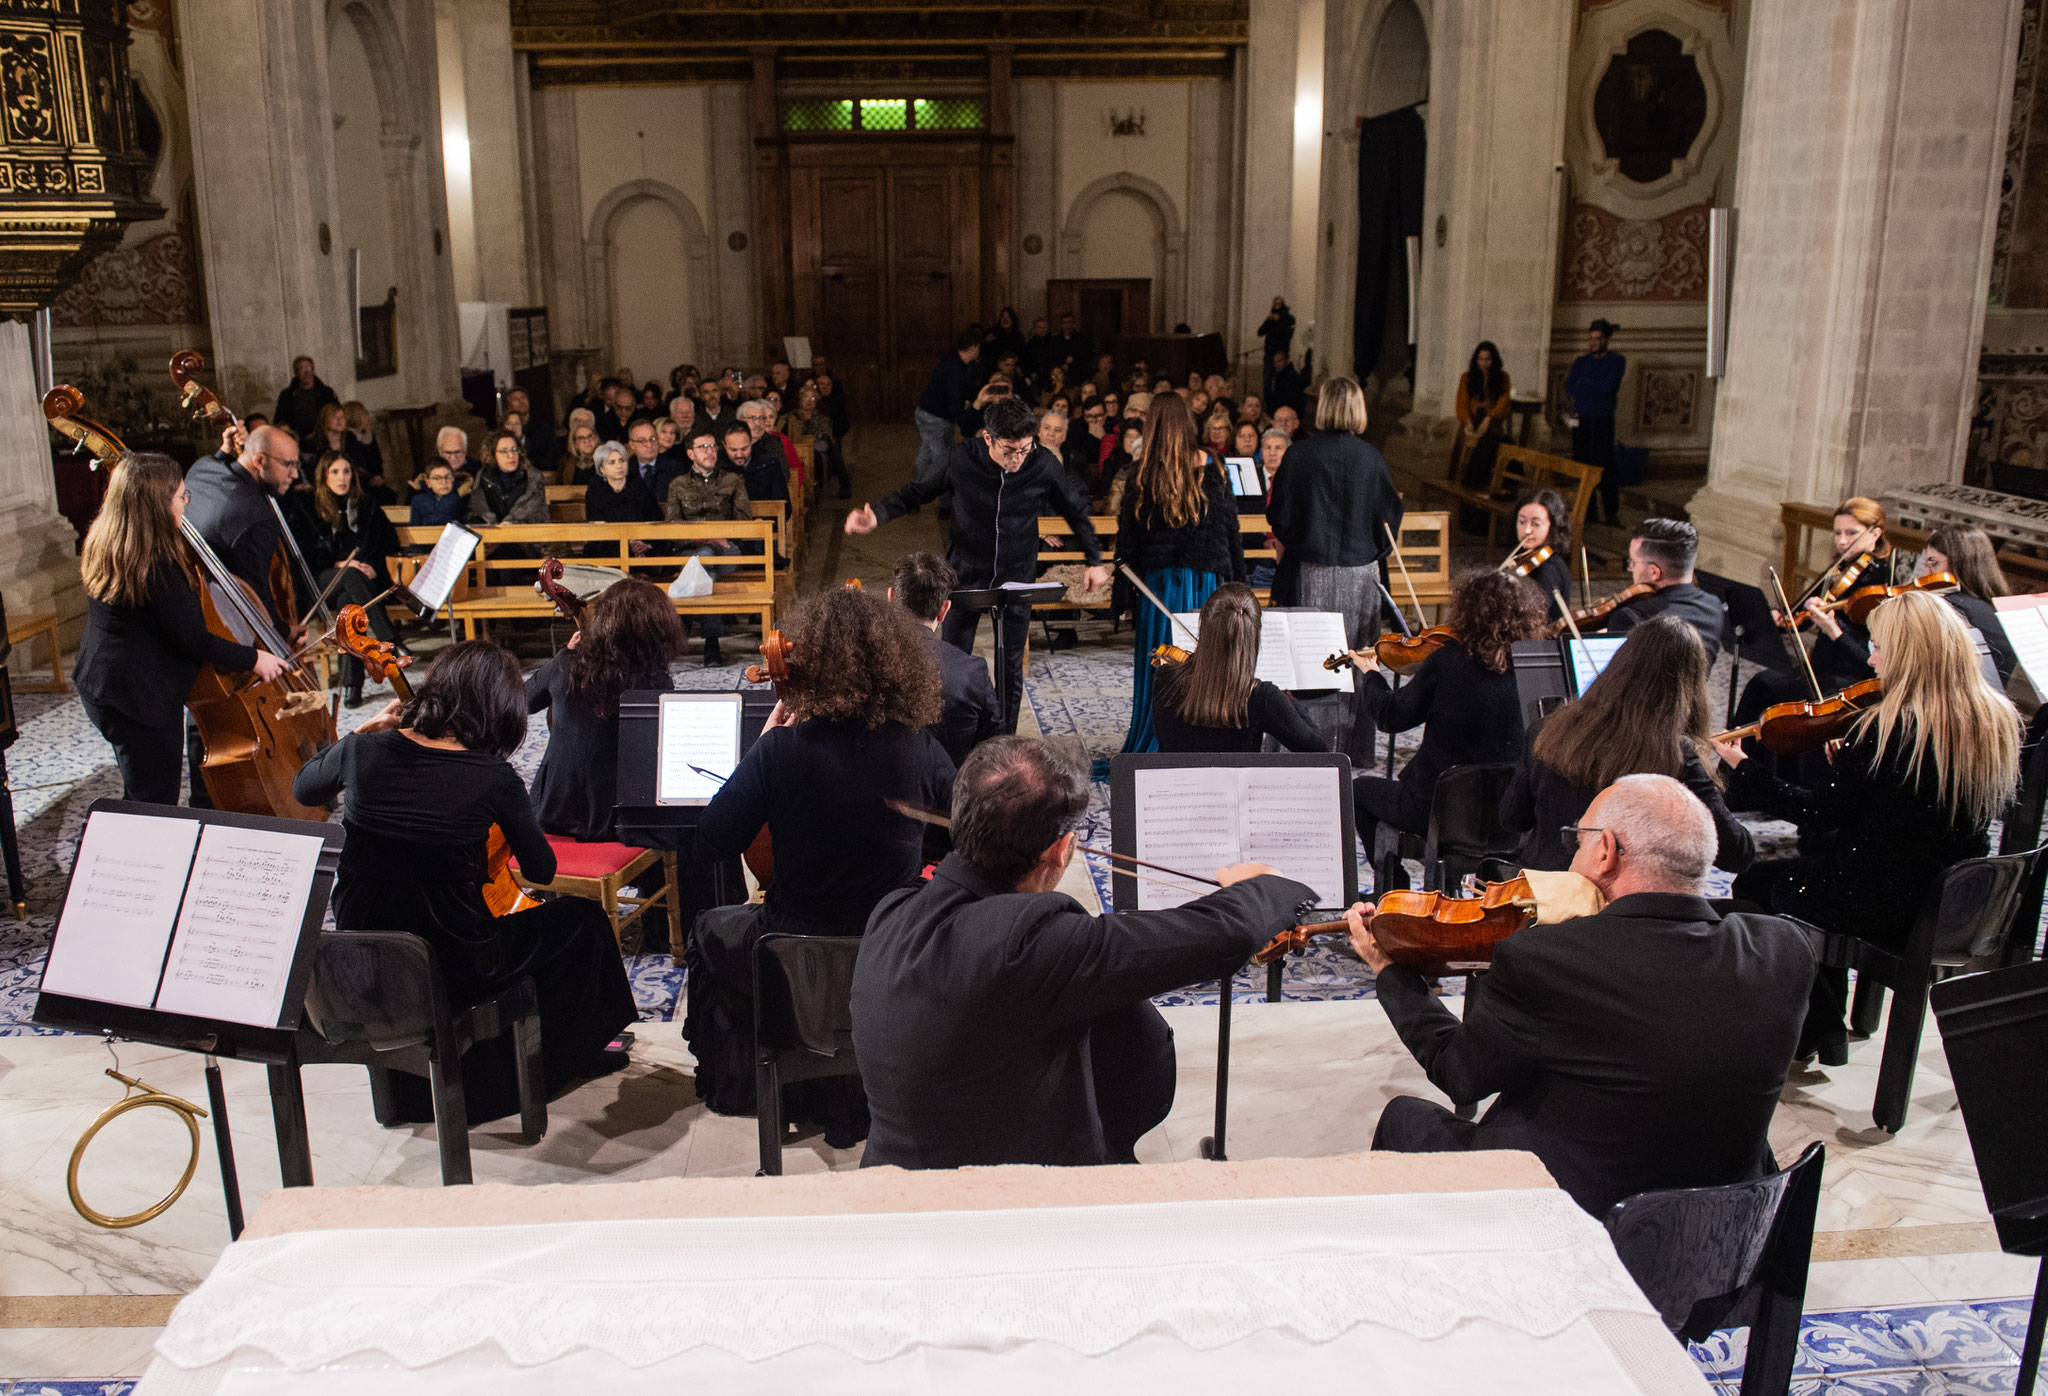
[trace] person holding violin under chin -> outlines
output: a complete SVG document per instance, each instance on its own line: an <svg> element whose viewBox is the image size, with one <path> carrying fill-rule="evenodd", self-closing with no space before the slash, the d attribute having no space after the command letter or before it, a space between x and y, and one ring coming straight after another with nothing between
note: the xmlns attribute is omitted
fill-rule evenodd
<svg viewBox="0 0 2048 1396"><path fill-rule="evenodd" d="M1895 951L1902 948L1925 897L1950 864L1989 853L1988 825L2011 798L2018 779L2019 717L2010 701L1985 681L1963 622L1953 607L1925 592L1908 592L1883 603L1869 616L1870 664L1883 684L1882 698L1852 721L1816 787L1802 790L1781 781L1736 743L1718 739L1714 746L1733 773L1728 782L1729 803L1791 821L1799 828L1799 856L1756 863L1735 879L1735 897ZM1846 970L1823 969L1816 980L1798 1056L1837 1066L1846 1062Z"/></svg>
<svg viewBox="0 0 2048 1396"><path fill-rule="evenodd" d="M1396 690L1386 681L1373 651L1353 651L1348 657L1361 673L1358 706L1381 730L1396 733L1424 725L1422 744L1396 780L1369 773L1355 774L1352 789L1358 836L1379 871L1375 889L1407 885L1401 863L1393 854L1393 841L1378 834L1426 833L1437 779L1452 765L1514 762L1524 737L1521 708L1510 664L1512 644L1538 637L1545 630L1540 599L1527 581L1490 568L1466 573L1454 587L1448 624L1455 637L1440 645Z"/></svg>
<svg viewBox="0 0 2048 1396"><path fill-rule="evenodd" d="M1725 622L1722 602L1693 581L1699 534L1691 523L1677 519L1650 516L1638 524L1631 534L1627 558L1632 589L1646 587L1650 591L1611 610L1603 619L1580 626L1587 633L1622 634L1658 615L1671 614L1688 624L1701 636L1710 664L1718 653Z"/></svg>
<svg viewBox="0 0 2048 1396"><path fill-rule="evenodd" d="M1518 500L1514 518L1517 541L1516 548L1500 569L1527 578L1545 598L1548 617L1553 622L1560 618L1558 595L1571 599L1572 531L1568 506L1557 492L1546 488L1525 492Z"/></svg>
<svg viewBox="0 0 2048 1396"><path fill-rule="evenodd" d="M2011 593L1988 535L1969 525L1943 525L1930 533L1912 583L1929 587L1957 611L1966 624L1983 636L2002 686L2009 682L2017 661L1991 599ZM1815 609L1812 620L1822 635L1839 646L1841 654L1868 662L1868 630L1837 612ZM1860 584L1848 594L1853 598L1865 589Z"/></svg>

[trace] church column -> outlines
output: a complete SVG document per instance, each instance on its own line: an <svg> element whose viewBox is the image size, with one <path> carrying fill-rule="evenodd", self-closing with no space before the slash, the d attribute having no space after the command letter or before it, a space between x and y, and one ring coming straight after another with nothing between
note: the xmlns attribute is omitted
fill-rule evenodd
<svg viewBox="0 0 2048 1396"><path fill-rule="evenodd" d="M61 620L65 646L76 647L85 605L75 553L77 534L68 519L58 515L48 427L37 405L28 325L0 318L0 383L8 386L0 405L0 594L11 617L54 611ZM48 658L39 644L27 662L46 664ZM94 404L88 402L84 415L93 415Z"/></svg>
<svg viewBox="0 0 2048 1396"><path fill-rule="evenodd" d="M1250 333L1264 317L1273 295L1287 293L1293 233L1296 86L1298 81L1299 7L1295 0L1264 0L1250 7L1247 42L1237 71L1243 88L1243 171L1240 227L1241 249L1233 316L1223 333L1249 383L1260 383L1260 342ZM1298 322L1295 342L1299 351L1309 326ZM1305 307L1295 306L1297 317L1305 317Z"/></svg>
<svg viewBox="0 0 2048 1396"><path fill-rule="evenodd" d="M350 331L346 274L335 229L336 184L329 103L308 98L327 91L323 6L315 0L184 0L176 9L185 70L200 247L219 392L237 411L269 410L297 355L312 355L324 380L345 398L354 390L353 337Z"/></svg>
<svg viewBox="0 0 2048 1396"><path fill-rule="evenodd" d="M1702 566L1749 582L1779 550L1781 501L1823 501L1960 478L1972 409L2021 10L2020 0L1755 0L1751 13L1738 174L1728 370L1719 390L1708 486L1688 506L1702 533Z"/></svg>
<svg viewBox="0 0 2048 1396"><path fill-rule="evenodd" d="M1479 339L1496 341L1519 390L1541 390L1556 292L1557 217L1573 7L1516 0L1459 0L1433 10L1423 225L1421 235L1414 406L1401 441L1407 450L1423 450L1437 470L1448 445L1456 383Z"/></svg>
<svg viewBox="0 0 2048 1396"><path fill-rule="evenodd" d="M502 302L517 306L534 304L536 288L529 282L525 208L517 108L517 71L511 44L510 0L439 0L442 34L452 33L457 42L452 64L444 61L444 89L451 77L460 84L459 96L468 148L468 232L474 252L455 263L470 272L457 287L460 299ZM444 107L454 107L453 95L443 90ZM457 200L457 190L450 188L451 204Z"/></svg>

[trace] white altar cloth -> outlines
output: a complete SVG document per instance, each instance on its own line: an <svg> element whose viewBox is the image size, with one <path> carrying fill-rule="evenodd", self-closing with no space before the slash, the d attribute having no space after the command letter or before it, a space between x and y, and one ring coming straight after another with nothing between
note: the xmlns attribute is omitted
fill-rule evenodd
<svg viewBox="0 0 2048 1396"><path fill-rule="evenodd" d="M676 1218L471 1227L301 1232L237 1243L173 1315L137 1396L448 1396L520 1396L577 1388L617 1396L685 1391L882 1393L948 1390L1062 1396L1168 1389L1194 1396L1283 1380L1298 1391L1486 1390L1490 1393L1702 1393L1709 1389L1624 1270L1601 1228L1558 1190L1253 1199L910 1214Z"/></svg>

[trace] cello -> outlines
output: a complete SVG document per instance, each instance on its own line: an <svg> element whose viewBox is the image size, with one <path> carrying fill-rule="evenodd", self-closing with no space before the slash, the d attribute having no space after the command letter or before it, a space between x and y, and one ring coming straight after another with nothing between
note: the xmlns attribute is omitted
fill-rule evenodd
<svg viewBox="0 0 2048 1396"><path fill-rule="evenodd" d="M208 630L237 644L258 645L292 664L274 680L222 673L210 665L202 667L185 701L207 753L198 773L216 808L323 822L329 810L300 803L291 792L298 769L337 735L334 717L319 683L295 660L291 648L275 630L262 603L244 581L231 573L188 520L179 529L200 564L204 579L197 591ZM125 451L118 437L99 424L73 415L85 400L71 385L59 385L44 396L42 407L49 425L93 454L96 469Z"/></svg>

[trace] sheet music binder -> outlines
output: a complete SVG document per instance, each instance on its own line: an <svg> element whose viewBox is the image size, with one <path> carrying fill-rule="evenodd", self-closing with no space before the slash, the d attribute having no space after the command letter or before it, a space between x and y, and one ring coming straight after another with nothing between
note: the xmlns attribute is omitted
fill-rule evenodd
<svg viewBox="0 0 2048 1396"><path fill-rule="evenodd" d="M291 1058L291 1042L303 1018L303 1003L344 840L342 825L102 798L91 805L87 815L118 814L191 822L211 826L299 835L322 840L301 920L277 1025L258 1026L102 1001L75 995L39 992L32 1018L37 1024L86 1033L107 1032L129 1040L219 1056L281 1064ZM65 931L61 914L52 939L53 954ZM65 901L69 900L70 882L67 878Z"/></svg>
<svg viewBox="0 0 2048 1396"><path fill-rule="evenodd" d="M1273 753L1166 753L1120 754L1111 758L1112 849L1122 855L1139 856L1137 832L1138 820L1136 777L1140 770L1334 768L1338 774L1335 819L1339 822L1343 889L1342 904L1329 910L1338 913L1359 899L1355 811L1351 799L1352 765L1344 753ZM1139 880L1120 866L1112 869L1112 909L1121 912L1139 909ZM1188 872L1209 876L1213 868L1184 868Z"/></svg>

